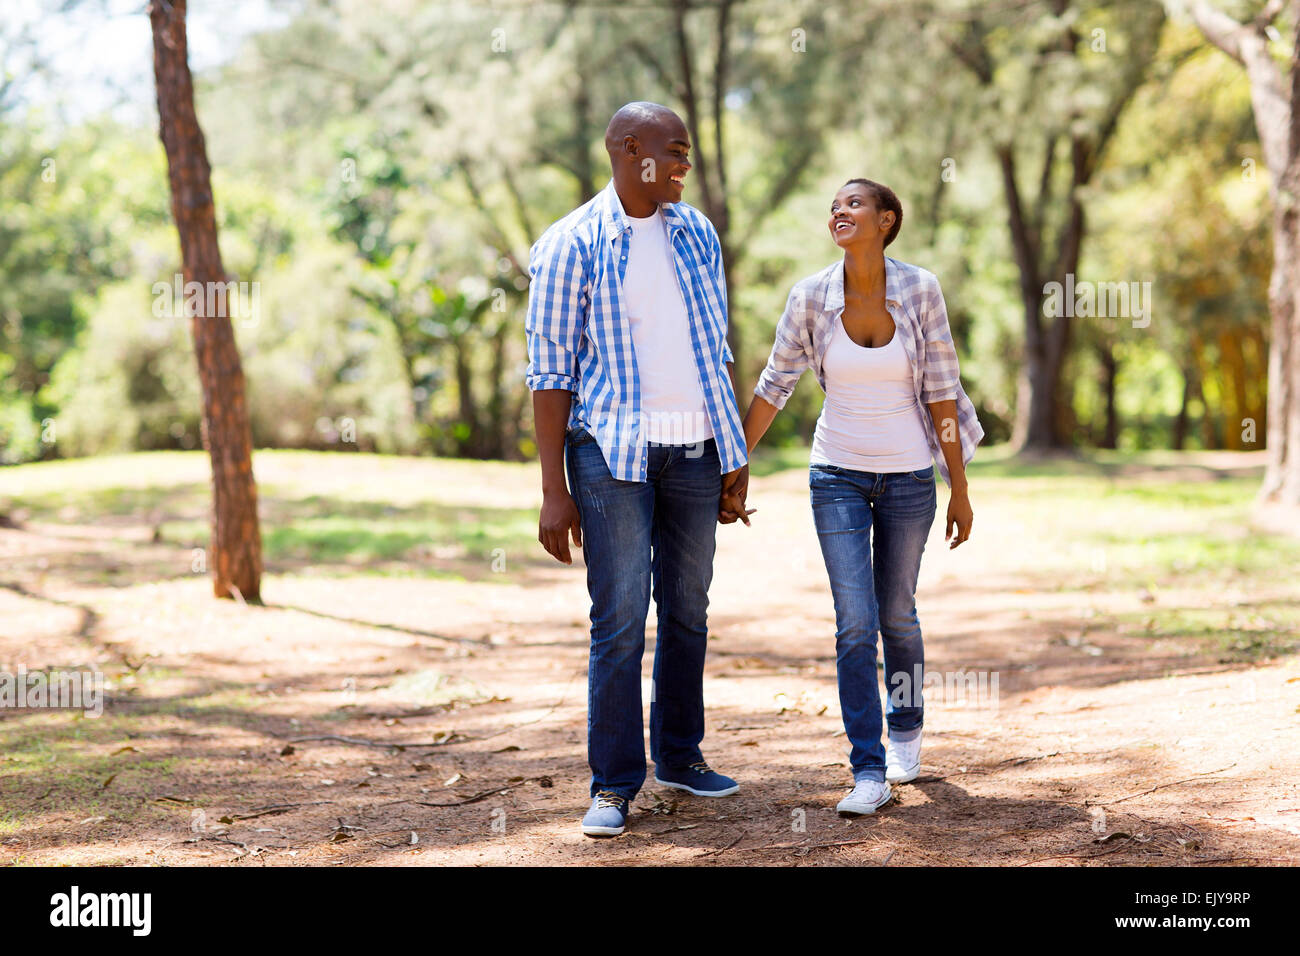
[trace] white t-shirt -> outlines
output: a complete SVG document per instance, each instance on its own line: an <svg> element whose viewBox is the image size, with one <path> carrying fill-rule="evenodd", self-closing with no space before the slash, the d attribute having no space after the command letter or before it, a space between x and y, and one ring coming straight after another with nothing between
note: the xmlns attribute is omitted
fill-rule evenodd
<svg viewBox="0 0 1300 956"><path fill-rule="evenodd" d="M692 345L689 318L679 285L662 210L646 218L626 217L632 228L622 299L632 336L634 352L639 373L643 432L650 443L678 445L694 444L714 437Z"/></svg>
<svg viewBox="0 0 1300 956"><path fill-rule="evenodd" d="M898 329L887 345L876 348L860 346L850 339L840 318L835 320L832 338L823 357L826 398L816 426L810 459L812 463L829 464L852 470L879 473L917 472L934 464L914 386L912 368Z"/></svg>

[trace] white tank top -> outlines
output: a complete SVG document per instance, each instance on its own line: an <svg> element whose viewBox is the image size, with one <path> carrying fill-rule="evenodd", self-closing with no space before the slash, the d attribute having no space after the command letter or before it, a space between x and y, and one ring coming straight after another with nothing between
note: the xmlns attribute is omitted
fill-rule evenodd
<svg viewBox="0 0 1300 956"><path fill-rule="evenodd" d="M913 370L898 329L888 344L877 348L861 347L851 340L838 318L822 362L827 395L816 426L810 459L813 464L829 464L852 470L880 473L914 472L931 466L933 460L914 387Z"/></svg>

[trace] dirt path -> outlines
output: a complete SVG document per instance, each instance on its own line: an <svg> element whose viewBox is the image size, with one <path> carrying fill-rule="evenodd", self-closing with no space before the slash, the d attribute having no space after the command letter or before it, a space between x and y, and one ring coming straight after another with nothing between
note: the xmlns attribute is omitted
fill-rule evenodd
<svg viewBox="0 0 1300 956"><path fill-rule="evenodd" d="M875 817L842 822L832 809L851 781L835 689L832 606L807 506L806 474L798 469L754 480L755 525L719 529L706 682L708 760L742 782L737 796L713 802L646 786L624 838L594 842L577 832L589 781L585 760L586 595L581 567L548 566L529 553L495 555L509 571L450 578L274 574L264 584L267 608L212 601L205 577L180 574L156 583L134 583L132 570L184 563L186 551L151 541L147 523L30 523L0 532L0 670L94 663L113 682L103 718L47 711L12 714L0 721L0 862L204 865L653 863L658 864L1259 864L1300 862L1300 663L1293 657L1233 664L1203 643L1144 635L1139 619L1150 608L1248 606L1295 598L1237 579L1214 589L1141 579L1104 587L1051 571L1070 544L1008 497L977 507L975 536L955 553L945 549L937 522L927 551L918 600L930 672L996 674L996 696L928 690L923 774ZM533 502L532 474L516 468L445 493L522 509ZM78 568L123 564L119 587L88 581Z"/></svg>

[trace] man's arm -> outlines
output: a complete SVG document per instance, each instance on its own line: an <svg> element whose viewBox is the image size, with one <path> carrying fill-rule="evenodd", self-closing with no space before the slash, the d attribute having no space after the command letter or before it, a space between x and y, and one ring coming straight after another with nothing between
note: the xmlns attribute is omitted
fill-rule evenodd
<svg viewBox="0 0 1300 956"><path fill-rule="evenodd" d="M529 305L525 323L530 364L525 377L533 398L534 420L542 475L543 503L539 519L538 539L548 553L566 564L572 564L568 541L571 533L575 546L582 547L578 511L568 490L564 468L564 441L577 381L576 357L583 331L585 303L582 288L582 261L572 241L546 241L545 237L534 248L530 263Z"/></svg>
<svg viewBox="0 0 1300 956"><path fill-rule="evenodd" d="M572 563L568 539L571 533L574 546L581 547L581 530L578 511L568 489L564 469L564 442L572 401L572 392L560 389L549 389L532 392L536 436L542 473L543 502L540 514L538 539L548 553L566 564Z"/></svg>
<svg viewBox="0 0 1300 956"><path fill-rule="evenodd" d="M749 474L749 466L747 462L739 468L723 476L722 492L719 513L719 522L726 524L733 523L738 519L749 527L750 523L748 515L754 512L745 508ZM734 361L726 361L734 395L739 395L734 372Z"/></svg>
<svg viewBox="0 0 1300 956"><path fill-rule="evenodd" d="M723 256L720 240L710 221L708 228L710 266L712 270L724 319L724 329L721 344L722 358L727 367L733 394L737 400L737 413L739 413L737 388L734 370L734 357L726 336L726 326L729 321L729 300ZM732 523L739 519L749 526L748 513L745 508L749 469L747 462L740 467L723 475L719 515L720 523Z"/></svg>

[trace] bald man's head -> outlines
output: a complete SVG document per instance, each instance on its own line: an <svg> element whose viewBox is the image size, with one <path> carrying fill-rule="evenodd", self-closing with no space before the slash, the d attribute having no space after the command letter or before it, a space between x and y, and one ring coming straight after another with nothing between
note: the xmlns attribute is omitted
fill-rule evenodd
<svg viewBox="0 0 1300 956"><path fill-rule="evenodd" d="M605 141L616 188L628 214L640 218L653 213L656 205L663 202L675 203L681 200L685 175L691 167L688 157L691 144L685 125L675 112L660 104L638 101L624 105L614 114L607 127Z"/></svg>
<svg viewBox="0 0 1300 956"><path fill-rule="evenodd" d="M662 124L674 124L684 130L684 125L678 116L669 108L660 104L642 101L625 104L613 116L607 126L605 137L606 151L612 154L622 148L626 136L644 137L647 128Z"/></svg>

